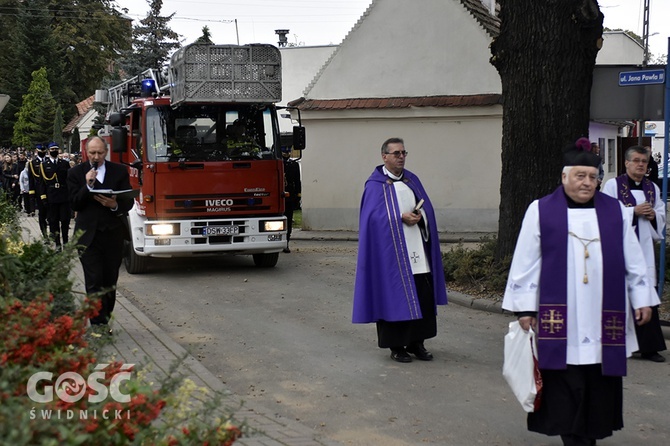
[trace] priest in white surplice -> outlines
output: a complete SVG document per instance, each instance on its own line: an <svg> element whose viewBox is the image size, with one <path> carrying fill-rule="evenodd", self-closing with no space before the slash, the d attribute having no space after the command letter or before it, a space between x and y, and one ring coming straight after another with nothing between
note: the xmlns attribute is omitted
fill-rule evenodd
<svg viewBox="0 0 670 446"><path fill-rule="evenodd" d="M626 173L606 182L602 192L621 201L624 205L637 235L644 254L647 267L647 275L653 284L657 284L655 256L655 242L663 239L663 229L666 223L666 210L658 186L645 176L651 152L642 146L632 146L625 151L625 161ZM647 324L636 327L636 334L641 358L657 362L664 362L666 358L657 352L666 350L665 340L662 331L659 318L658 307L653 307L651 321Z"/></svg>
<svg viewBox="0 0 670 446"><path fill-rule="evenodd" d="M528 415L528 430L550 435L560 435L565 445L591 445L623 427L622 402L622 377L626 375L626 360L637 347L634 324L644 324L649 320L652 306L660 303L647 274L643 255L628 214L619 202L606 195L596 191L599 157L572 144L565 151L561 186L553 193L531 203L524 218L511 266L502 307L516 314L523 328L534 327L538 341L538 359L543 381L542 399L539 410Z"/></svg>

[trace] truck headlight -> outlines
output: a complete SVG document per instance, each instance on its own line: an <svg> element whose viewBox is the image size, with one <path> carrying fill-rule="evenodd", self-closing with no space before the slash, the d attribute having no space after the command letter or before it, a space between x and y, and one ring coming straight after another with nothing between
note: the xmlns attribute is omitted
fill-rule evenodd
<svg viewBox="0 0 670 446"><path fill-rule="evenodd" d="M277 231L281 231L285 230L285 222L282 220L273 220L269 221L264 221L262 225L262 231L264 232Z"/></svg>
<svg viewBox="0 0 670 446"><path fill-rule="evenodd" d="M180 231L179 224L149 224L147 227L147 235L152 236L159 236L172 235L179 234Z"/></svg>

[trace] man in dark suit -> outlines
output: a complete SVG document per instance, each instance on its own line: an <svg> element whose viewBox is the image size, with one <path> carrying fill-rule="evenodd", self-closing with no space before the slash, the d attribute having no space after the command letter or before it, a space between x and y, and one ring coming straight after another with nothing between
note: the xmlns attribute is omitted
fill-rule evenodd
<svg viewBox="0 0 670 446"><path fill-rule="evenodd" d="M105 160L108 150L105 140L97 136L89 137L86 148L88 160L70 169L68 177L68 185L71 207L76 212L75 231L83 231L79 239L80 251L80 259L84 273L86 293L90 296L101 296L102 306L99 314L90 320L92 325L108 325L115 304L118 275L123 256L123 246L125 231L123 220L124 216L133 206L133 199L117 201L116 195L108 196L89 192L93 189L131 190L127 168L123 165L110 162Z"/></svg>

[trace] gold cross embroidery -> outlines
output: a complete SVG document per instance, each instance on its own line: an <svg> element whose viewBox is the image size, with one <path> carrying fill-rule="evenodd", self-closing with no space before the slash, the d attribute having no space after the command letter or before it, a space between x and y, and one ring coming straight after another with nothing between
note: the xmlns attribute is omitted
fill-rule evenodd
<svg viewBox="0 0 670 446"><path fill-rule="evenodd" d="M565 320L561 312L554 309L552 309L545 312L542 317L541 322L543 330L547 331L551 334L555 334L557 332L562 330Z"/></svg>
<svg viewBox="0 0 670 446"><path fill-rule="evenodd" d="M621 337L623 336L625 327L618 317L612 315L607 321L604 327L606 336L613 341L617 341Z"/></svg>

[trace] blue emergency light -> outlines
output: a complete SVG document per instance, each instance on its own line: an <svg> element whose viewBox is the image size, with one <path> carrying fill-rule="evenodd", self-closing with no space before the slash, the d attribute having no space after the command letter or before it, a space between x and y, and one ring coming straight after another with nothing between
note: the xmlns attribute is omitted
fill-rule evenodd
<svg viewBox="0 0 670 446"><path fill-rule="evenodd" d="M156 83L154 79L144 79L141 83L141 97L149 97L153 95L153 94L156 90Z"/></svg>

